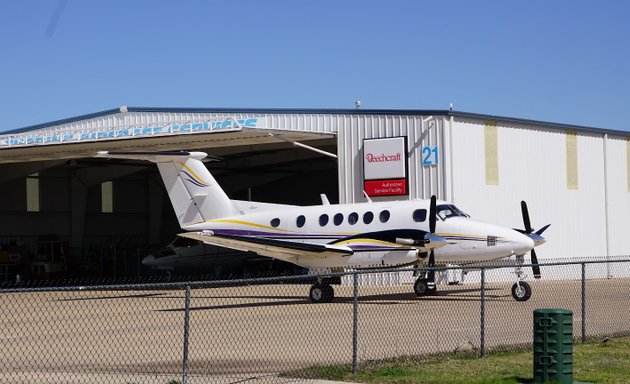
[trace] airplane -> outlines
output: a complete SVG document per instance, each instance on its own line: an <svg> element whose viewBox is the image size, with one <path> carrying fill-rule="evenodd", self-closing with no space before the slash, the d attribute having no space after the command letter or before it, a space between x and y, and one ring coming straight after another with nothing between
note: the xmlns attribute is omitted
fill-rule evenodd
<svg viewBox="0 0 630 384"><path fill-rule="evenodd" d="M225 267L241 267L248 258L254 257L258 257L256 254L239 252L216 247L197 240L178 236L166 246L149 254L142 259L142 265L155 270L172 271L176 269L195 270L195 271L204 270L210 267L222 266Z"/></svg>
<svg viewBox="0 0 630 384"><path fill-rule="evenodd" d="M516 256L516 282L512 287L512 297L518 301L527 301L531 296L531 288L521 267L526 253L530 252L533 274L536 279L540 278L540 269L534 248L546 242L542 235L549 224L535 232L531 226L526 202L520 202L525 229L512 229L473 220L454 205L436 198L399 201L373 202L369 198L366 203L332 204L322 195L322 205L302 206L231 200L201 161L208 156L202 152L129 152L101 151L94 156L105 158L142 160L156 163L166 188L181 228L186 231L179 236L234 250L251 252L289 262L305 268L337 271L345 269L369 269L414 266L416 278L413 291L419 296L436 294L435 264L449 264L468 265L481 264ZM329 276L321 275L310 288L309 298L312 303L325 303L333 300L334 293ZM418 273L422 265L427 266L422 273Z"/></svg>
<svg viewBox="0 0 630 384"><path fill-rule="evenodd" d="M275 273L300 272L295 264L290 264L282 262L250 252L242 252L212 245L194 239L178 236L164 247L155 250L141 260L143 266L156 271L164 271L168 277L173 273L204 273L211 272L215 278L225 278L229 276L246 276L250 274L269 274L272 265Z"/></svg>

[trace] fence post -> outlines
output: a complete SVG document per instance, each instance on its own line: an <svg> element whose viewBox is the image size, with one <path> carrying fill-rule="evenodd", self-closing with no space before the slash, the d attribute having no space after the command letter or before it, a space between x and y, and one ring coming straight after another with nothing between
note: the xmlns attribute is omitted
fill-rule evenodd
<svg viewBox="0 0 630 384"><path fill-rule="evenodd" d="M186 285L185 298L184 323L184 333L183 356L182 379L182 384L187 384L188 370L188 354L189 332L189 323L190 301L190 285Z"/></svg>
<svg viewBox="0 0 630 384"><path fill-rule="evenodd" d="M481 267L481 283L480 306L480 346L479 353L480 357L485 357L485 268Z"/></svg>
<svg viewBox="0 0 630 384"><path fill-rule="evenodd" d="M586 343L586 282L585 284L586 276L586 263L582 261L581 266L581 311L582 325L581 329L582 335L582 343Z"/></svg>
<svg viewBox="0 0 630 384"><path fill-rule="evenodd" d="M358 323L358 275L356 270L353 275L353 295L354 299L353 304L353 314L352 337L352 374L356 374L357 368L357 355L358 331L357 327Z"/></svg>

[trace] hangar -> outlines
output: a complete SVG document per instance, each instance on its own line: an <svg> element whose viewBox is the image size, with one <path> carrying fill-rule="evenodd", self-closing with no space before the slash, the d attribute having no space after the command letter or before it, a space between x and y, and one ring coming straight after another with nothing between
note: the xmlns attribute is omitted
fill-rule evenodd
<svg viewBox="0 0 630 384"><path fill-rule="evenodd" d="M149 164L92 158L100 150L139 151L201 150L213 157L206 165L232 198L295 204L318 204L322 192L333 202L346 203L364 201L366 193L374 200L427 198L432 195L455 203L474 218L510 227L522 227L520 200L527 200L534 226L553 224L546 233L549 242L539 250L540 262L589 257L605 258L630 254L630 241L626 228L630 227L630 132L442 110L134 108L124 107L0 133L0 279L12 279L19 271L48 276L57 272L66 276L131 276L143 273L139 260L151 249L167 243L180 231L156 169ZM384 174L372 171L372 163L399 163Z"/></svg>

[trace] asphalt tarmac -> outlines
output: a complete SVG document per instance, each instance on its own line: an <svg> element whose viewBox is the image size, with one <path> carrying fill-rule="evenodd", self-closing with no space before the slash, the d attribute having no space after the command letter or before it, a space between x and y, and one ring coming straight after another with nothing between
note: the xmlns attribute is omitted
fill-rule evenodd
<svg viewBox="0 0 630 384"><path fill-rule="evenodd" d="M68 292L0 293L2 316L0 320L0 383L166 383L173 379L181 380L184 354L184 290L110 291L83 291ZM482 337L481 297L478 285L439 286L438 295L417 299L410 284L390 286L359 286L357 348L358 362L391 357L460 350L478 351L482 347L487 348L532 343L532 313L535 308L565 308L573 311L573 333L579 339L584 324L588 336L605 336L630 332L630 278L587 280L585 314L583 323L580 281L532 281L533 295L528 302L515 302L510 295L510 284L502 283L489 284L484 296L483 314L484 332ZM353 352L353 287L335 286L335 301L329 304L310 304L307 298L309 285L273 285L194 289L191 295L188 349L189 383L288 383L296 380L277 376L281 373L318 364L351 364Z"/></svg>

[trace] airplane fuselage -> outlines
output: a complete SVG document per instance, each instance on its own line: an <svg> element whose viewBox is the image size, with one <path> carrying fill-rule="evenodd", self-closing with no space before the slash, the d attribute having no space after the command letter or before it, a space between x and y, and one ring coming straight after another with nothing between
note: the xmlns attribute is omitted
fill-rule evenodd
<svg viewBox="0 0 630 384"><path fill-rule="evenodd" d="M294 255L271 254L265 255L294 263L307 268L369 268L398 266L426 260L427 253L421 253L407 241L410 229L429 233L429 200L411 200L407 201L373 202L337 205L299 206L284 206L280 208L216 219L185 227L187 231L211 231L216 234L226 235L256 237L305 243L332 244L350 248L354 253L347 255L328 255L320 257L302 257ZM528 237L512 229L472 220L451 204L438 201L438 216L435 234L447 240L448 244L435 249L435 263L448 264L460 264L484 262L524 254L534 247L533 241ZM381 240L367 235L385 231L394 234Z"/></svg>

